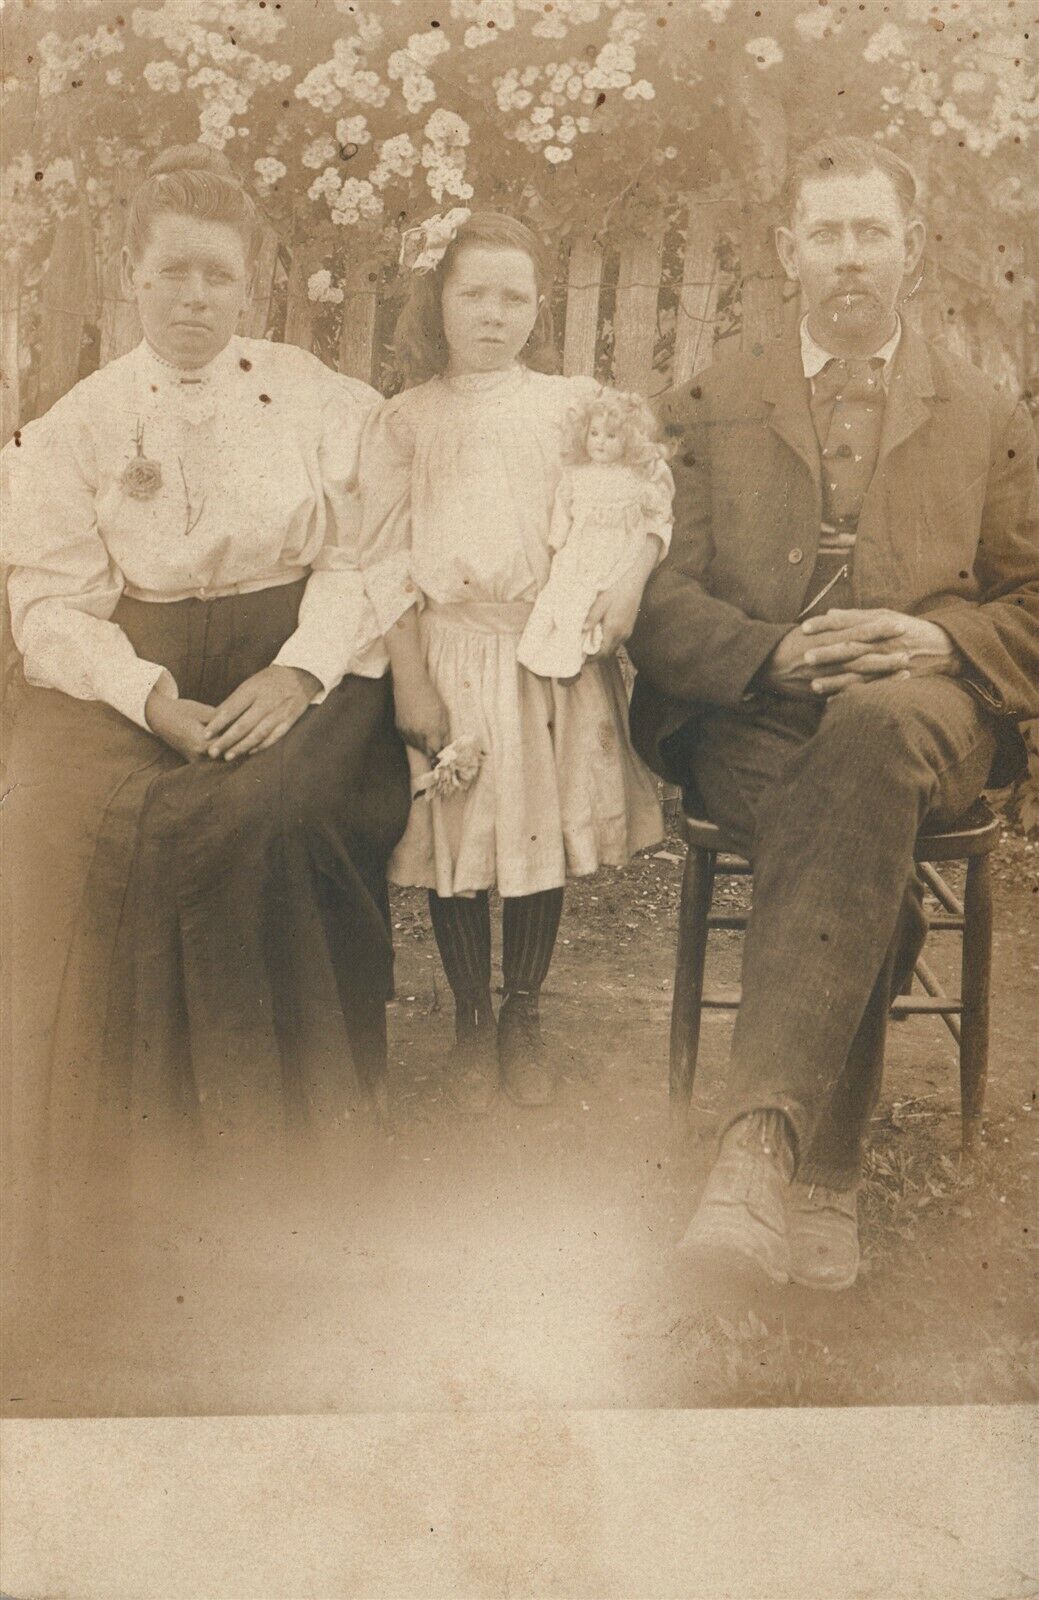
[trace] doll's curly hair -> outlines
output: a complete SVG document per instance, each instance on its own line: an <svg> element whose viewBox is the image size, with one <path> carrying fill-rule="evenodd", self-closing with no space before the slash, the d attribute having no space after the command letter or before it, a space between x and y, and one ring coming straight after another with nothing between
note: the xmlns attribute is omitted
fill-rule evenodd
<svg viewBox="0 0 1039 1600"><path fill-rule="evenodd" d="M442 306L443 287L458 251L468 245L523 251L532 261L540 303L537 318L521 357L525 365L539 371L556 371L551 302L552 279L545 253L537 235L521 221L502 212L478 211L462 224L437 265L426 273L411 273L408 296L396 324L393 343L394 364L405 389L422 383L446 370L449 355L443 331Z"/></svg>
<svg viewBox="0 0 1039 1600"><path fill-rule="evenodd" d="M569 408L564 427L562 458L568 464L577 464L587 460L587 433L593 418L602 417L615 423L622 442L621 463L649 474L657 463L668 459L672 450L661 438L657 420L650 406L639 394L600 385L595 392Z"/></svg>

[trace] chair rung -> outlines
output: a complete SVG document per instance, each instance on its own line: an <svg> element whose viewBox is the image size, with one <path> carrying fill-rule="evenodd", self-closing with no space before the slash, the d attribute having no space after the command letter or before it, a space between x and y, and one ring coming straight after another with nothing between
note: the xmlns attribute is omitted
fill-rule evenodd
<svg viewBox="0 0 1039 1600"><path fill-rule="evenodd" d="M956 1016L963 1011L962 1000L944 995L911 995L896 997L892 1003L891 1012L893 1016L926 1015ZM735 1010L741 1004L741 986L732 984L705 987L702 1000L702 1008Z"/></svg>
<svg viewBox="0 0 1039 1600"><path fill-rule="evenodd" d="M945 995L899 995L892 1001L891 1012L894 1016L926 1014L949 1015L961 1014L963 1010L962 1001Z"/></svg>
<svg viewBox="0 0 1039 1600"><path fill-rule="evenodd" d="M930 863L918 863L919 873L926 883L930 891L947 912L962 917L964 913L964 905L940 873Z"/></svg>
<svg viewBox="0 0 1039 1600"><path fill-rule="evenodd" d="M720 913L710 912L707 919L707 925L710 930L719 929L737 930L746 928L749 918L749 913ZM963 916L937 915L928 919L928 932L955 931L963 931L964 921Z"/></svg>

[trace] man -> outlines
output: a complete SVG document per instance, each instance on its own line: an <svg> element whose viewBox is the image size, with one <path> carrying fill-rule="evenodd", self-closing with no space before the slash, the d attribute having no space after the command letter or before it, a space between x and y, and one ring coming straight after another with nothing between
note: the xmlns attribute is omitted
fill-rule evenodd
<svg viewBox="0 0 1039 1600"><path fill-rule="evenodd" d="M1015 721L1039 715L1039 485L1030 417L964 361L922 339L896 312L900 295L913 283L925 243L914 174L902 160L867 139L831 138L808 150L793 167L777 250L788 278L800 285L804 317L780 340L733 357L663 398L663 418L675 442L676 520L672 552L649 582L630 649L639 671L632 706L634 741L657 772L684 785L754 861L754 904L744 951L744 993L732 1045L728 1114L718 1157L683 1244L700 1257L777 1281L838 1290L854 1283L859 1263L856 1205L864 1133L878 1093L888 1004L917 957L925 928L912 848L920 825L961 815L989 781L1007 781L1022 751Z"/></svg>

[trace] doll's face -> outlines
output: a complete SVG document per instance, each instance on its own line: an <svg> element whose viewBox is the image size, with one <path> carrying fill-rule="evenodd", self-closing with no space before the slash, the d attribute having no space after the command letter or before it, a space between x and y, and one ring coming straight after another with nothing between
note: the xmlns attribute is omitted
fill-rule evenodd
<svg viewBox="0 0 1039 1600"><path fill-rule="evenodd" d="M589 460L599 464L607 464L615 462L620 459L623 448L623 441L616 419L602 413L593 414L588 426L586 436L586 447Z"/></svg>

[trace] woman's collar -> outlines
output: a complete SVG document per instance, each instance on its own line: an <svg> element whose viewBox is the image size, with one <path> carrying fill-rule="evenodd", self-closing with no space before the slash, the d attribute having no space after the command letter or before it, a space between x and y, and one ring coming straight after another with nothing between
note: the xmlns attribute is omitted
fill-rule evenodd
<svg viewBox="0 0 1039 1600"><path fill-rule="evenodd" d="M234 369L238 354L237 350L238 336L233 335L227 344L206 364L198 368L184 369L165 359L144 338L138 348L142 361L153 377L159 377L165 385L189 388L207 387Z"/></svg>

